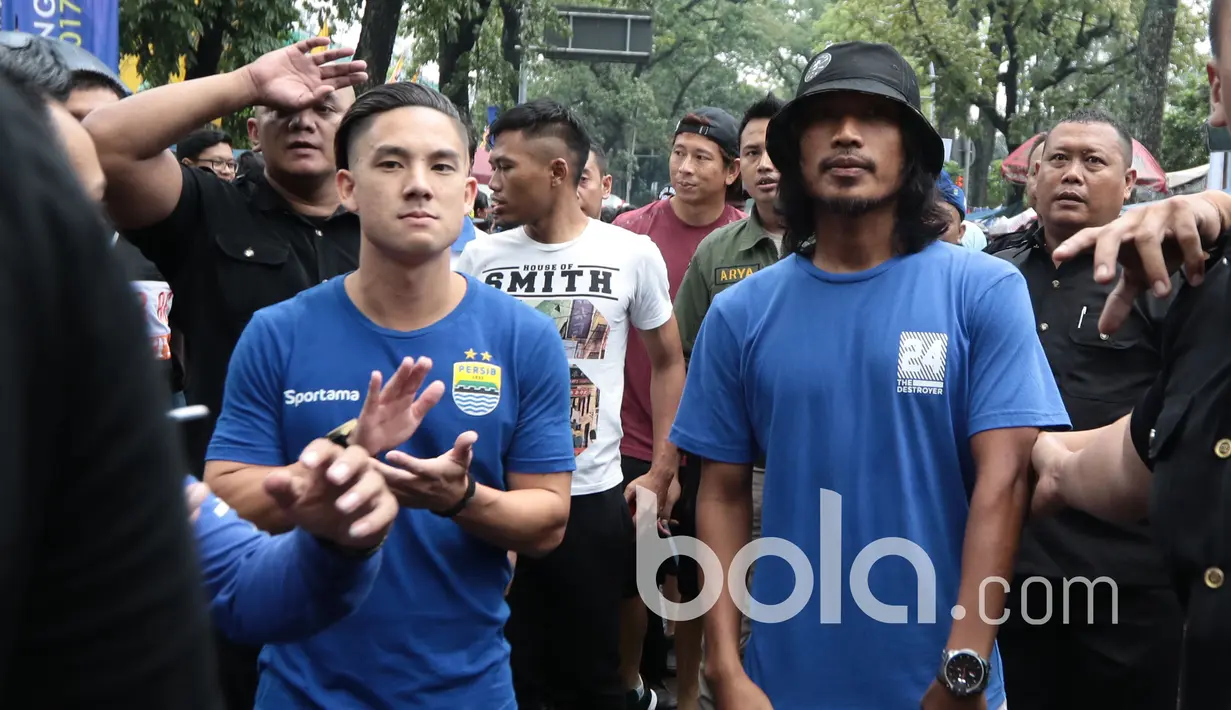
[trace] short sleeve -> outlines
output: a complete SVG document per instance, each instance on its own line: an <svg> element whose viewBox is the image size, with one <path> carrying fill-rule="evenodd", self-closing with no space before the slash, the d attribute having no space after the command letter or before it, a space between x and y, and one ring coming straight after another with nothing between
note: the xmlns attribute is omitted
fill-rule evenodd
<svg viewBox="0 0 1231 710"><path fill-rule="evenodd" d="M676 295L674 310L685 357L690 356L702 321L710 304L710 288L705 279L705 270L703 263L706 257L706 241L702 241L691 259L683 277Z"/></svg>
<svg viewBox="0 0 1231 710"><path fill-rule="evenodd" d="M205 460L223 460L251 465L281 466L289 462L278 433L282 430L280 398L285 362L277 342L277 334L266 312L257 312L241 335L229 363L222 407Z"/></svg>
<svg viewBox="0 0 1231 710"><path fill-rule="evenodd" d="M669 286L668 271L661 253L657 246L647 237L645 247L638 262L636 284L630 310L630 319L633 326L638 330L646 331L655 329L666 323L673 315Z"/></svg>
<svg viewBox="0 0 1231 710"><path fill-rule="evenodd" d="M1027 427L1046 429L1069 429L1070 422L1058 389L1035 329L1033 312L1024 277L1015 270L1000 278L978 296L970 307L970 360L968 426L970 436L992 429Z"/></svg>
<svg viewBox="0 0 1231 710"><path fill-rule="evenodd" d="M572 437L570 368L557 334L549 321L545 318L535 318L532 328L521 324L521 342L531 342L531 346L518 352L517 369L518 416L513 438L505 454L504 469L511 473L535 473L539 474L571 472L576 468Z"/></svg>
<svg viewBox="0 0 1231 710"><path fill-rule="evenodd" d="M736 335L721 304L723 300L719 297L702 324L692 354L684 390L669 440L682 450L714 461L737 464L752 463L758 458L743 383L743 343Z"/></svg>
<svg viewBox="0 0 1231 710"><path fill-rule="evenodd" d="M211 211L209 203L218 201L213 195L227 189L235 189L213 175L181 164L182 185L179 199L172 213L159 223L138 229L121 231L122 236L141 251L144 257L152 262L174 287L182 276L184 267L190 260L197 242L207 234L206 215ZM221 205L214 204L215 209Z"/></svg>

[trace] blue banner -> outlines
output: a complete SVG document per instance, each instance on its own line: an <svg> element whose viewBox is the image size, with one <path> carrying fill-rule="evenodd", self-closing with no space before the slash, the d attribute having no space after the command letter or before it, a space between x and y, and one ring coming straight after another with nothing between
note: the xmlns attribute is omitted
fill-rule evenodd
<svg viewBox="0 0 1231 710"><path fill-rule="evenodd" d="M118 74L119 70L119 13L118 0L3 0L3 10L0 19L0 29L20 31L73 43L92 53Z"/></svg>

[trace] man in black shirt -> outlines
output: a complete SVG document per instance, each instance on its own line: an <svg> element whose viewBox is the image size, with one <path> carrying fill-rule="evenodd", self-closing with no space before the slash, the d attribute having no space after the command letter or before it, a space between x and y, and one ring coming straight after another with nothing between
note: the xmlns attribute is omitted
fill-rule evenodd
<svg viewBox="0 0 1231 710"><path fill-rule="evenodd" d="M1007 606L1011 613L998 635L1007 687L1015 710L1108 707L1163 707L1174 698L1180 660L1173 652L1182 638L1183 616L1165 568L1144 523L1116 526L1077 510L1067 510L1052 518L1031 521L1025 528ZM1167 301L1140 297L1123 326L1114 334L1099 332L1098 319L1111 287L1093 281L1093 258L1087 255L1056 267L1050 255L1056 246L1083 228L1104 225L1118 216L1135 183L1130 136L1109 114L1086 110L1064 119L1050 133L1040 156L1036 187L1039 224L1001 241L995 255L1017 265L1025 275L1036 317L1038 333L1076 432L1108 425L1127 413L1159 372L1161 336ZM1049 600L1068 593L1069 618L1053 606L1048 618Z"/></svg>
<svg viewBox="0 0 1231 710"><path fill-rule="evenodd" d="M1160 297L1173 291L1168 275L1182 264L1184 280L1163 324L1161 373L1130 414L1095 431L1039 436L1033 456L1038 479L1032 507L1040 514L1066 504L1109 520L1137 520L1149 512L1152 528L1187 616L1179 697L1182 710L1229 707L1231 690L1224 677L1231 660L1231 590L1225 577L1231 566L1231 424L1231 272L1225 254L1231 226L1231 195L1211 190L1203 194L1173 198L1135 209L1105 227L1083 230L1053 252L1057 261L1067 261L1093 248L1096 281L1111 283L1117 258L1124 268L1099 321L1102 332L1114 332L1126 317L1137 294L1151 288ZM1228 0L1213 0L1209 30L1214 59L1210 64L1212 126L1226 127L1231 93L1231 57L1224 51L1230 36Z"/></svg>
<svg viewBox="0 0 1231 710"><path fill-rule="evenodd" d="M47 127L52 119L36 88L28 86L24 96L0 80L0 151L8 168L0 174L0 354L0 446L7 452L0 509L0 607L5 614L0 640L0 706L18 708L140 708L211 709L220 707L196 557L188 530L174 434L163 416L167 389L158 382L145 350L142 326L128 287L108 254L107 234Z"/></svg>
<svg viewBox="0 0 1231 710"><path fill-rule="evenodd" d="M315 38L270 53L236 71L152 89L92 112L83 123L94 138L108 183L107 206L113 223L165 275L176 296L172 321L184 335L185 355L192 371L185 390L188 403L206 405L214 416L220 411L226 370L234 345L253 312L356 267L359 241L358 219L341 208L334 181L333 139L341 117L354 98L352 85L365 79L363 62L329 63L352 53L342 49L309 54L329 40ZM168 147L198 126L251 105L259 106L257 129L266 163L266 172L230 182L178 163ZM193 465L199 474L213 423L188 443Z"/></svg>

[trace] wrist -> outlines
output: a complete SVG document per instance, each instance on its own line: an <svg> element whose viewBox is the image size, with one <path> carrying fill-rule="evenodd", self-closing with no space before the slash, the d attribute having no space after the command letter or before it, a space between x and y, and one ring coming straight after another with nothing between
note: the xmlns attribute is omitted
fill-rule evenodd
<svg viewBox="0 0 1231 710"><path fill-rule="evenodd" d="M477 482L467 471L466 476L466 487L459 501L448 508L443 510L433 510L432 512L437 515L446 518L454 518L465 510L477 492Z"/></svg>
<svg viewBox="0 0 1231 710"><path fill-rule="evenodd" d="M257 83L251 72L250 65L246 65L224 75L232 85L231 90L236 103L236 108L224 112L228 114L258 104L260 99L260 91Z"/></svg>

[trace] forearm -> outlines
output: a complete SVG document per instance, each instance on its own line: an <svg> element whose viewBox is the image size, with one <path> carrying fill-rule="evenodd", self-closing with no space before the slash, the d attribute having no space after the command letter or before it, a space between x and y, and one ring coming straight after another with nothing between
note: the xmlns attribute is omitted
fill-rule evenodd
<svg viewBox="0 0 1231 710"><path fill-rule="evenodd" d="M567 489L563 494L543 489L526 489L503 491L477 484L475 495L455 520L466 531L500 548L532 557L541 557L558 546L563 537L569 513L570 499Z"/></svg>
<svg viewBox="0 0 1231 710"><path fill-rule="evenodd" d="M100 108L89 115L82 123L93 138L105 169L111 169L115 164L140 162L156 158L190 132L219 117L232 114L251 105L257 98L255 86L242 70L164 86L135 94L121 102Z"/></svg>
<svg viewBox="0 0 1231 710"><path fill-rule="evenodd" d="M673 477L678 470L679 460L679 450L668 438L676 416L685 381L685 367L683 353L678 352L660 362L653 362L651 373L651 401L653 436L653 469L672 473Z"/></svg>
<svg viewBox="0 0 1231 710"><path fill-rule="evenodd" d="M264 490L263 481L273 467L255 466L247 467L225 472L213 471L211 464L207 462L204 479L216 496L225 502L241 516L262 530L272 533L282 533L290 530L294 527L287 518L284 512Z"/></svg>
<svg viewBox="0 0 1231 710"><path fill-rule="evenodd" d="M711 676L718 677L741 671L740 648L741 613L732 598L725 578L737 552L749 542L752 522L751 466L736 466L722 465L725 476L702 474L702 484L698 492L696 517L698 538L716 554L724 574L719 599L704 617L705 653ZM705 463L708 469L716 464Z"/></svg>
<svg viewBox="0 0 1231 710"><path fill-rule="evenodd" d="M1018 463L1007 457L996 464L1012 470L980 471L972 497L962 552L962 572L957 602L966 613L952 623L947 649L974 649L985 658L991 657L1000 618L1004 611L1006 588L996 580L1004 580L1007 585L1013 578L1013 568L1028 500L1027 456L1023 456Z"/></svg>
<svg viewBox="0 0 1231 710"><path fill-rule="evenodd" d="M1059 478L1062 498L1068 505L1108 521L1127 523L1137 522L1147 516L1151 477L1150 471L1138 455L1131 438L1130 414L1105 427L1092 431L1090 439L1085 445L1063 460Z"/></svg>
<svg viewBox="0 0 1231 710"><path fill-rule="evenodd" d="M294 642L315 634L352 613L366 598L379 571L380 551L367 558L352 557L325 547L306 532L298 529L274 538L258 534L245 554L230 561L224 585L215 584L210 590L212 596L211 611L216 624L230 639L240 643L261 644Z"/></svg>

